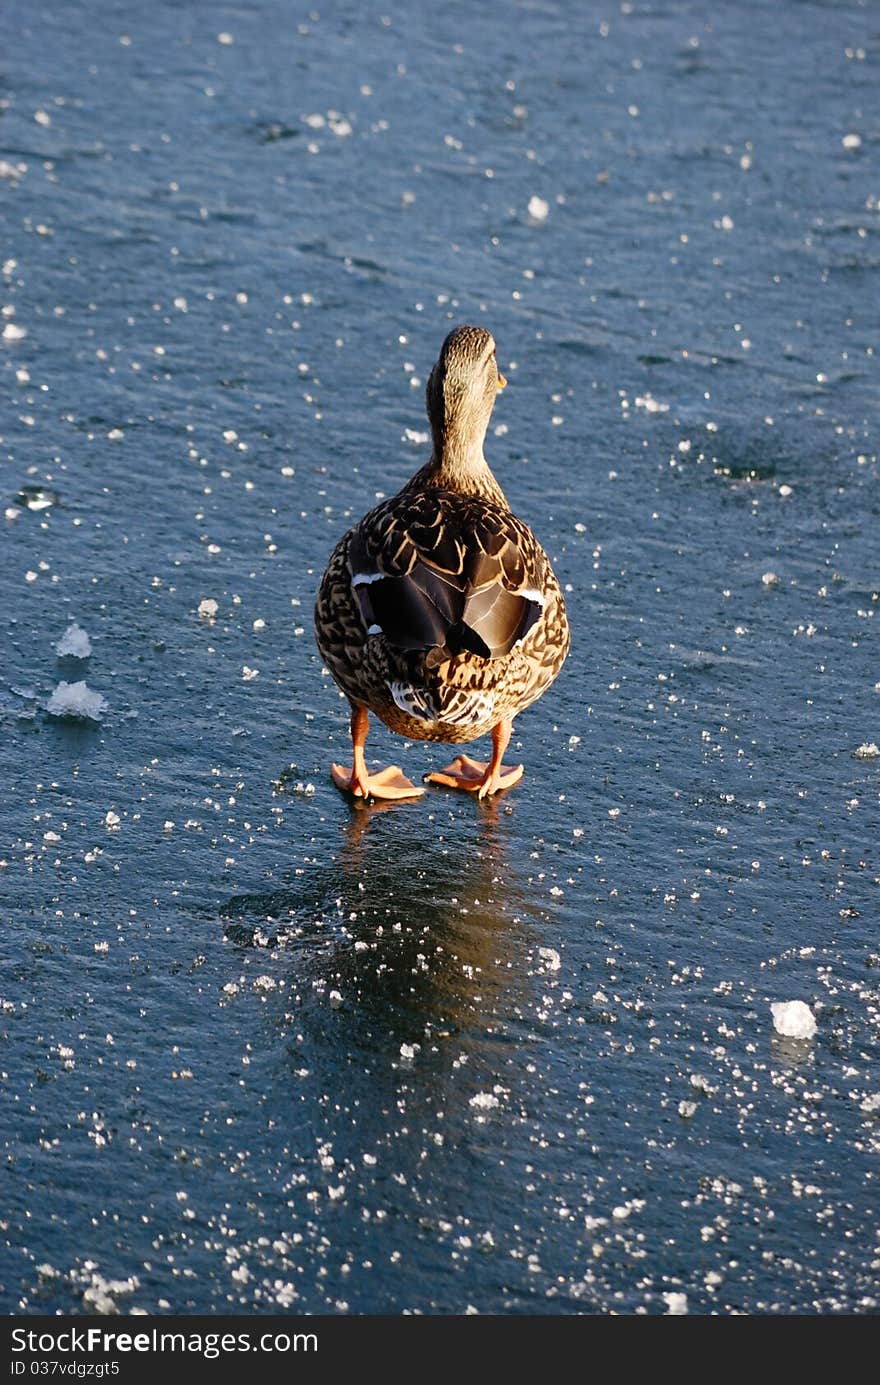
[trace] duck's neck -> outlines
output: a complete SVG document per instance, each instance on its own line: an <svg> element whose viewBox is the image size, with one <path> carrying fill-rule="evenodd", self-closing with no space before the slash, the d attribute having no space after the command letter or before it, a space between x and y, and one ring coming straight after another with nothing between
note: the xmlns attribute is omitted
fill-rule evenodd
<svg viewBox="0 0 880 1385"><path fill-rule="evenodd" d="M483 433L466 438L455 428L433 429L433 449L431 459L409 483L412 488L428 486L467 495L478 495L506 507L506 499L483 454Z"/></svg>

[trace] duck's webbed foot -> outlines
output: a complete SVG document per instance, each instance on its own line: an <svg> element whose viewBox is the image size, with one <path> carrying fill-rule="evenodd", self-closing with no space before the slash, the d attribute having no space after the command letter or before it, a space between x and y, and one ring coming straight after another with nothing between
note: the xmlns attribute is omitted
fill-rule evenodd
<svg viewBox="0 0 880 1385"><path fill-rule="evenodd" d="M333 763L330 771L333 782L340 790L350 793L356 798L390 800L418 797L424 794L424 788L415 784L406 777L398 766L389 766L371 775L366 768L364 748L369 726L368 714L363 706L353 706L351 718L351 734L353 749L353 764L350 768Z"/></svg>
<svg viewBox="0 0 880 1385"><path fill-rule="evenodd" d="M512 730L512 721L508 719L497 724L492 730L493 754L489 763L477 761L465 754L458 755L447 767L426 776L429 782L452 788L475 792L480 799L513 786L523 777L524 765L509 766L503 764L503 756L509 742Z"/></svg>
<svg viewBox="0 0 880 1385"><path fill-rule="evenodd" d="M452 788L475 792L481 798L510 788L523 777L524 765L508 766L501 764L493 769L491 762L480 762L465 754L461 754L442 770L433 772L426 776L428 782Z"/></svg>
<svg viewBox="0 0 880 1385"><path fill-rule="evenodd" d="M346 767L333 763L330 769L331 778L339 789L356 797L390 800L417 797L424 794L425 789L409 780L398 766L390 766L371 774L357 774L354 767Z"/></svg>

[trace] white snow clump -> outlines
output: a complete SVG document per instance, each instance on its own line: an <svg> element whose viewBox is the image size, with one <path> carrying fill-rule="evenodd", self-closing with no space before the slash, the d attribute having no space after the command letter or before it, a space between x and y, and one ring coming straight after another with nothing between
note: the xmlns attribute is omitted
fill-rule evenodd
<svg viewBox="0 0 880 1385"><path fill-rule="evenodd" d="M774 1002L770 1005L774 1027L777 1033L785 1037L806 1040L812 1039L817 1031L816 1019L811 1009L803 1000Z"/></svg>

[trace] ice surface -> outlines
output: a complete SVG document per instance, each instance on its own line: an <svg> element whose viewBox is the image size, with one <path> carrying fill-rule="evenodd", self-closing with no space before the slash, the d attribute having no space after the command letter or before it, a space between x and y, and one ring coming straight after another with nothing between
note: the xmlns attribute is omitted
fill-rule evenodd
<svg viewBox="0 0 880 1385"><path fill-rule="evenodd" d="M107 706L105 698L99 693L89 688L84 680L72 684L62 680L52 694L47 704L47 710L51 715L62 718L99 721Z"/></svg>
<svg viewBox="0 0 880 1385"><path fill-rule="evenodd" d="M90 657L92 650L89 636L74 620L56 645L56 652L59 657L67 657L84 660Z"/></svg>
<svg viewBox="0 0 880 1385"><path fill-rule="evenodd" d="M770 1005L774 1027L777 1033L785 1037L801 1039L810 1039L815 1035L817 1028L816 1020L811 1009L804 1001L795 1000L784 1002L775 1002Z"/></svg>
<svg viewBox="0 0 880 1385"><path fill-rule="evenodd" d="M697 6L612 6L578 5L517 7L518 65L478 7L403 5L314 7L319 23L276 0L214 11L186 45L173 6L148 6L101 27L73 0L52 29L17 24L15 56L40 78L4 112L15 217L0 294L29 335L0 343L9 396L1 569L7 629L0 708L10 774L0 814L4 930L30 964L4 968L0 1026L16 1032L4 1079L28 1173L5 1188L0 1300L20 1312L398 1314L666 1312L686 1295L690 1314L877 1313L879 1241L866 1220L880 1148L877 872L869 852L880 758L852 758L861 743L880 743L874 498L879 428L870 358L880 183L865 176L876 130L864 112L877 7L847 5L830 55L828 24L804 25L800 5L774 6L775 45L739 5L704 35ZM510 383L492 413L486 454L513 507L545 544L569 600L573 650L556 685L514 725L524 784L481 810L467 794L439 793L386 809L352 806L330 783L327 765L350 755L346 702L314 651L309 608L326 559L349 524L407 480L432 445L420 388L451 325L471 320L492 330ZM395 736L375 718L365 752L371 766L403 758L412 779L485 740L448 749ZM100 720L54 720L45 705L60 679L94 679L110 705ZM762 1006L800 997L823 1021L810 1041L780 1037ZM824 61L830 78L811 88L810 139L778 140L779 115ZM71 616L95 630L91 662L55 661ZM102 661L98 609L113 611L113 660ZM145 185L154 187L146 239L131 222ZM99 236L104 275L81 252ZM584 123L584 90L604 94ZM778 268L771 295L748 292ZM166 82L138 80L160 62Z"/></svg>

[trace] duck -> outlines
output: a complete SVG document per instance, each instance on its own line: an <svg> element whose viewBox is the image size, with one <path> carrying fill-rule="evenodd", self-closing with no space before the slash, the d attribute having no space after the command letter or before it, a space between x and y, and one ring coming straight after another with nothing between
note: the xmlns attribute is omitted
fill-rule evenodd
<svg viewBox="0 0 880 1385"><path fill-rule="evenodd" d="M420 797L425 791L395 765L369 771L364 754L371 714L406 739L460 745L490 735L493 750L487 762L459 753L450 764L425 776L428 783L476 794L479 799L508 790L522 778L525 766L505 764L514 719L543 694L558 676L569 650L570 632L562 590L546 553L528 525L513 513L484 456L484 441L497 396L508 383L498 367L496 341L484 326L460 325L448 333L426 383L426 404L432 439L431 457L397 494L375 506L341 538L331 554L315 600L315 633L318 650L334 681L349 700L352 765L331 764L333 784L356 799L393 800Z"/></svg>

